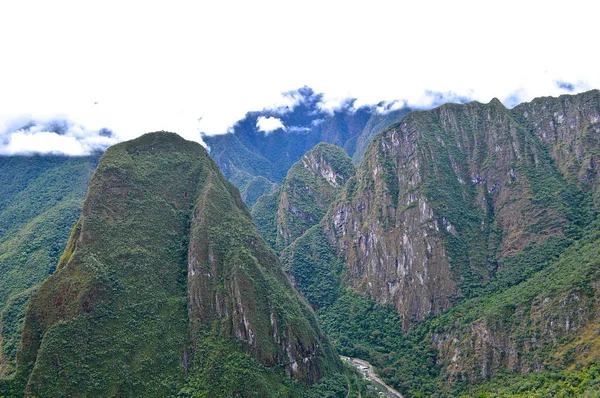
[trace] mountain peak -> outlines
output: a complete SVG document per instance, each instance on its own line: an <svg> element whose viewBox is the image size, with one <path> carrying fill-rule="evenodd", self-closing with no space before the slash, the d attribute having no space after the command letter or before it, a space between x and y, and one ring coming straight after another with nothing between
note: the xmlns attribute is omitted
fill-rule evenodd
<svg viewBox="0 0 600 398"><path fill-rule="evenodd" d="M288 377L274 368L284 369L286 374L309 385L340 370L339 362L310 309L301 299L280 268L277 258L260 237L238 192L223 176L201 145L167 132L155 132L108 148L91 180L81 217L73 231L58 270L44 282L30 302L23 331L23 344L14 381L16 391L25 390L25 395L50 396L84 393L90 395L175 396L188 382L206 388L208 397L218 394L237 395L241 375L252 374L253 386L263 397L277 394L264 390L261 380L274 377L281 381ZM204 369L224 365L232 374L219 376L234 383L225 386L207 381ZM119 376L124 368L128 373L126 378Z"/></svg>
<svg viewBox="0 0 600 398"><path fill-rule="evenodd" d="M496 107L500 107L505 108L504 104L497 98L495 97L489 102L489 106Z"/></svg>

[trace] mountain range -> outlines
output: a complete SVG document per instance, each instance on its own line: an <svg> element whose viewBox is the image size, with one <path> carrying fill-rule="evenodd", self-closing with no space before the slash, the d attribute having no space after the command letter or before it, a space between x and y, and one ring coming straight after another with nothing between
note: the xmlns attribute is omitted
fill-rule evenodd
<svg viewBox="0 0 600 398"><path fill-rule="evenodd" d="M101 157L2 157L1 161L3 189L0 193L1 324L0 395L17 396L323 396L338 397L371 395L361 378L339 360L339 354L370 361L384 381L406 396L595 396L600 390L600 238L598 157L600 153L600 91L537 99L508 109L495 99L488 103L445 104L429 110L354 108L351 103L334 112L314 111L320 96L305 88L294 108L248 113L229 134L204 138L210 152L171 133L157 132L109 148ZM268 133L260 129L259 117L277 118L282 126Z"/></svg>

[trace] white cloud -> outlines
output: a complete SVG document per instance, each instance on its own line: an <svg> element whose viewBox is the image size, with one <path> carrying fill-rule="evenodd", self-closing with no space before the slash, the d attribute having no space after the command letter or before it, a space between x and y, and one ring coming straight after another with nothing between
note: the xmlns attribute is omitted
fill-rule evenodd
<svg viewBox="0 0 600 398"><path fill-rule="evenodd" d="M59 0L55 1L0 2L0 36L12 39L0 41L0 52L3 58L0 75L0 125L23 113L50 116L60 114L89 129L111 128L119 141L162 129L178 132L186 138L200 141L199 131L214 134L224 133L249 110L296 105L297 98L280 94L306 85L323 94L324 109L335 109L348 98L358 99L354 106L405 99L409 104L428 103L428 91L451 93L485 102L494 97L505 99L520 91L520 100L569 92L555 82L574 83L574 92L600 87L600 57L597 53L596 3L584 0L565 2L505 0L500 7L493 3L477 1L402 2L374 0L370 3L309 0L295 3L260 0L249 2L152 2L108 0L98 4Z"/></svg>
<svg viewBox="0 0 600 398"><path fill-rule="evenodd" d="M26 132L21 130L12 133L7 137L7 141L5 145L0 145L0 154L7 155L32 153L51 154L62 154L72 156L79 156L88 154L94 150L100 149L104 149L110 145L115 143L115 141L105 137L88 137L80 138L70 135L62 135L52 132Z"/></svg>
<svg viewBox="0 0 600 398"><path fill-rule="evenodd" d="M260 116L257 120L256 126L259 130L264 132L267 134L275 130L280 129L286 130L284 125L280 119L275 117L268 117Z"/></svg>
<svg viewBox="0 0 600 398"><path fill-rule="evenodd" d="M392 101L384 101L381 103L377 105L375 109L377 113L381 114L385 114L398 110L407 106L408 106L407 102L404 100L394 100Z"/></svg>
<svg viewBox="0 0 600 398"><path fill-rule="evenodd" d="M119 141L117 137L101 135L99 131L92 131L70 121L62 120L40 119L36 120L31 118L21 117L4 124L4 129L0 130L0 155L28 154L32 153L47 154L62 154L72 156L80 156L89 154L96 150L103 150Z"/></svg>

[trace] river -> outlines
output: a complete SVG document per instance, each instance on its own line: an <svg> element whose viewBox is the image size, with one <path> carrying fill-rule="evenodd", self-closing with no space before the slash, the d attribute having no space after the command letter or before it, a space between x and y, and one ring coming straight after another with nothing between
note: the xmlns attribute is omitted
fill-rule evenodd
<svg viewBox="0 0 600 398"><path fill-rule="evenodd" d="M372 365L366 361L356 358L341 356L342 360L348 363L350 363L363 375L364 379L374 384L374 388L377 389L381 396L388 396L386 397L393 398L403 398L402 394L401 394L378 377L374 370ZM386 395L381 395L381 393L385 394Z"/></svg>

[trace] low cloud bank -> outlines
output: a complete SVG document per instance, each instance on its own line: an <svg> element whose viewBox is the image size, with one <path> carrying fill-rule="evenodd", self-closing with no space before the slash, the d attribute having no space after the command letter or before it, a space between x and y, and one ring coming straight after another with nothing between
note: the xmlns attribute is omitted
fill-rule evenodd
<svg viewBox="0 0 600 398"><path fill-rule="evenodd" d="M110 129L104 128L97 130L90 130L79 124L65 119L33 120L21 117L8 120L0 131L0 155L35 154L57 154L71 156L84 156L96 151L103 151L109 146L115 144L118 140Z"/></svg>
<svg viewBox="0 0 600 398"><path fill-rule="evenodd" d="M193 109L168 112L124 113L122 107L107 106L105 111L96 114L93 118L60 115L48 116L0 116L0 155L35 154L59 154L71 156L83 156L96 151L103 151L109 146L151 131L166 130L175 132L187 139L205 144L201 137L207 137L214 134L203 133L201 111ZM279 100L260 110L247 112L244 117L231 124L226 132L244 131L262 135L295 134L305 134L314 129L322 128L321 124L331 116L340 117L344 114L369 113L385 114L402 109L429 109L447 102L464 103L478 98L471 93L461 94L451 91L424 90L421 96L406 100L399 92L399 99L368 103L353 97L329 97L306 86L281 93ZM589 85L582 81L554 80L552 84L554 91L549 95L572 94L590 89ZM518 88L507 96L499 98L509 109L522 102L532 99L529 91L524 88ZM94 104L93 111L102 110L102 106ZM109 125L115 129L99 128L103 124ZM115 119L115 114L126 115Z"/></svg>

